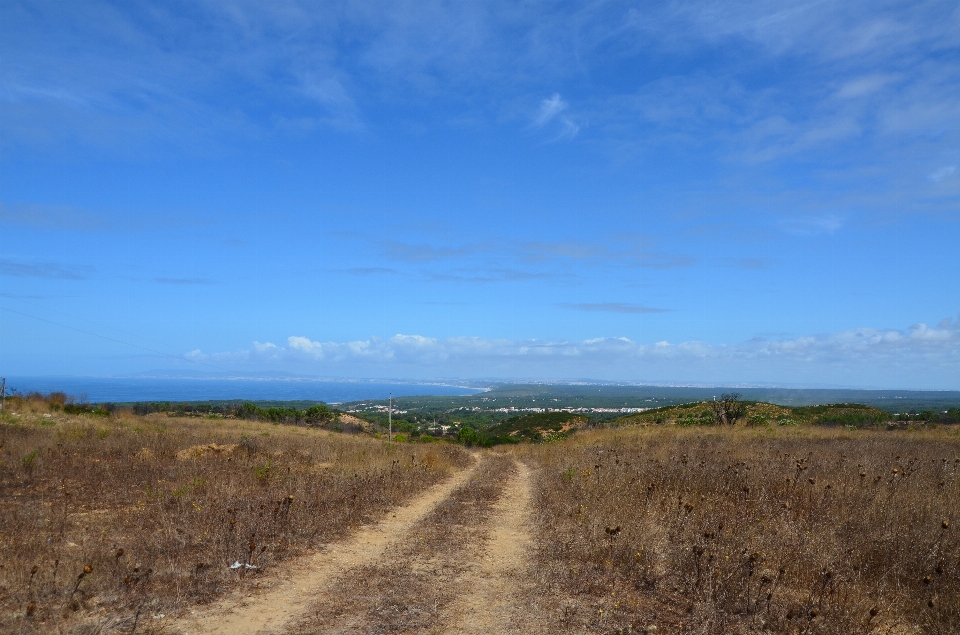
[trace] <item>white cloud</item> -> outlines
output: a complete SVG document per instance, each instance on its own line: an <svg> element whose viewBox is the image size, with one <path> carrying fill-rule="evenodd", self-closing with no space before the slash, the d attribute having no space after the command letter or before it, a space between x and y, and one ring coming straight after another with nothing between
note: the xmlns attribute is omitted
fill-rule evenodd
<svg viewBox="0 0 960 635"><path fill-rule="evenodd" d="M956 43L958 16L951 3L935 2L905 4L856 1L839 3L805 0L789 0L777 3L749 1L732 4L707 0L700 2L668 2L663 12L653 12L652 19L638 21L650 37L673 38L677 47L690 46L691 30L680 27L685 21L705 40L716 42L741 38L751 40L776 55L794 53L814 55L825 61L864 60L880 60L914 54L919 46L941 47Z"/></svg>
<svg viewBox="0 0 960 635"><path fill-rule="evenodd" d="M319 77L312 73L305 73L298 77L300 84L299 88L303 95L320 105L324 109L324 113L320 116L312 118L302 118L287 123L299 123L302 127L311 128L315 125L329 125L343 131L358 131L364 128L358 107L339 78L333 77Z"/></svg>
<svg viewBox="0 0 960 635"><path fill-rule="evenodd" d="M856 78L845 83L837 92L837 96L842 99L851 99L869 95L881 90L890 83L897 80L897 76L886 74L876 73Z"/></svg>
<svg viewBox="0 0 960 635"><path fill-rule="evenodd" d="M561 98L560 93L554 93L551 97L541 101L540 108L532 123L535 128L542 128L554 121L559 131L553 140L571 139L579 133L580 127L569 117L563 113L568 110L569 104Z"/></svg>
<svg viewBox="0 0 960 635"><path fill-rule="evenodd" d="M557 305L563 308L587 312L605 312L631 314L652 314L668 312L669 309L656 308L633 303L615 302L600 302L598 303L561 303Z"/></svg>
<svg viewBox="0 0 960 635"><path fill-rule="evenodd" d="M92 270L89 266L78 266L47 262L24 262L5 259L0 259L0 275L14 277L30 277L71 280L83 280L87 278Z"/></svg>
<svg viewBox="0 0 960 635"><path fill-rule="evenodd" d="M555 93L550 98L544 99L541 103L540 110L534 121L534 125L538 127L544 126L568 108L568 104L562 99L559 93Z"/></svg>
<svg viewBox="0 0 960 635"><path fill-rule="evenodd" d="M750 381L874 386L957 389L960 383L960 319L945 319L935 326L920 323L904 329L857 328L832 333L771 340L757 338L736 344L714 344L693 340L674 344L664 340L645 345L625 337L605 337L582 340L511 340L461 336L445 338L400 334L385 339L376 337L344 342L320 342L304 336L290 336L285 347L255 343L250 350L210 355L195 350L186 355L195 360L268 367L299 368L326 375L396 377L473 377L638 380L719 381Z"/></svg>

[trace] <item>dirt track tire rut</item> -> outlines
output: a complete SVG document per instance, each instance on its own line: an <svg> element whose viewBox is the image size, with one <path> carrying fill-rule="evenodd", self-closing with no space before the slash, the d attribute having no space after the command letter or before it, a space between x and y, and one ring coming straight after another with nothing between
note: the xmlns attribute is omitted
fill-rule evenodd
<svg viewBox="0 0 960 635"><path fill-rule="evenodd" d="M529 511L528 470L507 456L492 454L485 457L474 475L457 489L402 540L391 546L378 561L346 574L335 585L341 595L320 598L309 616L287 632L302 635L318 633L355 634L416 633L420 634L522 632L512 628L517 612L509 604L517 595L512 588L524 572L527 533L525 515Z"/></svg>
<svg viewBox="0 0 960 635"><path fill-rule="evenodd" d="M163 633L182 635L250 635L285 632L304 615L317 598L335 592L329 585L344 573L378 560L389 546L405 535L464 483L470 480L479 466L479 462L469 467L430 489L412 502L395 510L376 524L362 528L344 541L329 545L323 550L289 563L284 576L274 580L268 590L257 593L233 593L197 612L164 627Z"/></svg>
<svg viewBox="0 0 960 635"><path fill-rule="evenodd" d="M451 609L451 614L457 620L445 632L459 635L521 633L531 633L535 630L524 604L531 591L528 568L532 542L530 526L531 496L529 467L518 462L516 475L505 485L501 497L493 507L484 552L468 584L470 592L461 596Z"/></svg>
<svg viewBox="0 0 960 635"><path fill-rule="evenodd" d="M529 519L531 501L529 468L506 455L487 453L473 465L377 523L362 529L348 539L289 566L289 574L266 591L246 597L229 596L165 630L178 635L351 634L421 633L425 634L528 633L533 631L526 622L521 599L530 595L527 563L531 546Z"/></svg>

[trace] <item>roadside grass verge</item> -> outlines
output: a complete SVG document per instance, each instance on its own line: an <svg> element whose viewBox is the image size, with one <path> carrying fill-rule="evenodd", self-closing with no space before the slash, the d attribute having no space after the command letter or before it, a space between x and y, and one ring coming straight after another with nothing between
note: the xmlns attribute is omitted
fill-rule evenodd
<svg viewBox="0 0 960 635"><path fill-rule="evenodd" d="M8 409L0 420L0 632L33 633L130 632L149 623L153 615L177 613L240 585L255 584L262 573L301 553L338 538L410 498L470 461L466 450L451 444L397 445L362 436L341 435L314 429L228 419L182 419L159 415L68 413L40 400L20 401L16 417Z"/></svg>
<svg viewBox="0 0 960 635"><path fill-rule="evenodd" d="M833 428L705 428L656 426L582 432L563 444L512 446L508 450L539 467L536 485L537 569L541 597L551 598L556 627L562 632L626 632L658 624L672 633L956 633L960 618L960 432L950 428L922 431L855 431Z"/></svg>

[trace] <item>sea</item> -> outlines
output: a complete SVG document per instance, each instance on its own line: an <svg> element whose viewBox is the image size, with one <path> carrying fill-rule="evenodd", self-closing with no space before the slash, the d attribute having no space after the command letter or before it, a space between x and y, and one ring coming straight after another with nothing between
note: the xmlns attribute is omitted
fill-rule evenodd
<svg viewBox="0 0 960 635"><path fill-rule="evenodd" d="M58 391L66 393L81 402L100 403L120 403L158 401L204 401L227 400L271 401L320 401L331 404L409 396L465 396L483 392L485 389L438 383L410 383L383 381L324 380L307 378L249 378L103 377L48 376L44 377L7 377L7 394L37 392L46 393Z"/></svg>

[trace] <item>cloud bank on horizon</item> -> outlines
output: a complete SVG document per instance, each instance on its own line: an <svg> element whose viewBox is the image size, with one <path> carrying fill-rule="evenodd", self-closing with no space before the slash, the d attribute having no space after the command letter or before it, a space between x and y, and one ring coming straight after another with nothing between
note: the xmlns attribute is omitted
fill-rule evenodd
<svg viewBox="0 0 960 635"><path fill-rule="evenodd" d="M334 371L350 376L369 377L376 373L396 378L437 378L572 379L659 381L683 377L684 368L697 367L697 381L718 383L751 382L821 385L842 385L857 376L860 386L889 387L889 376L895 376L898 387L944 389L953 388L952 376L960 370L960 317L934 325L916 324L904 330L863 328L836 333L787 339L758 338L732 345L714 345L700 341L637 343L625 337L567 341L489 339L476 337L439 338L399 334L390 337L341 342L319 342L303 336L289 336L285 345L255 342L249 349L209 354L198 349L187 353L186 358L203 363L267 370L290 369L320 375ZM935 370L945 379L941 384L916 383L916 372Z"/></svg>
<svg viewBox="0 0 960 635"><path fill-rule="evenodd" d="M314 0L173 2L95 0L56 6L37 0L12 0L0 8L0 310L0 374L110 374L155 368L158 360L121 343L160 342L164 351L251 368L304 367L342 376L546 376L697 381L740 381L960 388L956 321L940 321L960 310L960 6L949 0L719 3L712 0L562 3L324 2Z"/></svg>

